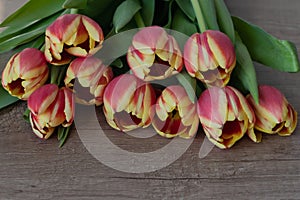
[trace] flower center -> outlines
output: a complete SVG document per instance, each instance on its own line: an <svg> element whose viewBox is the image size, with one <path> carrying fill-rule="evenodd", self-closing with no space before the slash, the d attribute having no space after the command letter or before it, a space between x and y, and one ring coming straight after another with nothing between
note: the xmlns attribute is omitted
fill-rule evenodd
<svg viewBox="0 0 300 200"><path fill-rule="evenodd" d="M130 126L135 125L139 126L142 121L143 120L139 118L135 115L130 112L131 113L127 113L126 111L123 111L115 113L114 118L114 120L117 126L122 130L122 129Z"/></svg>
<svg viewBox="0 0 300 200"><path fill-rule="evenodd" d="M16 79L18 80L12 81L12 82L8 84L9 90L10 92L11 90L11 94L14 95L23 95L25 92L25 90L23 86L22 87L22 83L24 80L20 78Z"/></svg>
<svg viewBox="0 0 300 200"><path fill-rule="evenodd" d="M150 68L150 70L149 75L152 76L156 77L160 76L164 76L166 71L170 68L170 65L168 61L165 61L160 58L158 57L160 56L155 55L155 59L153 64Z"/></svg>
<svg viewBox="0 0 300 200"><path fill-rule="evenodd" d="M272 129L273 132L279 132L283 127L285 123L286 122L283 122L276 124Z"/></svg>
<svg viewBox="0 0 300 200"><path fill-rule="evenodd" d="M241 123L243 123L236 119L235 121L227 121L224 125L222 130L222 134L221 138L225 141L221 142L226 146L229 146L240 138L244 133L242 133Z"/></svg>
<svg viewBox="0 0 300 200"><path fill-rule="evenodd" d="M90 93L90 87L84 87L82 86L77 78L76 78L72 80L73 88L71 85L70 89L74 89L76 93L76 96L80 99L87 101L89 101L95 98L93 94ZM77 82L77 84L74 83Z"/></svg>

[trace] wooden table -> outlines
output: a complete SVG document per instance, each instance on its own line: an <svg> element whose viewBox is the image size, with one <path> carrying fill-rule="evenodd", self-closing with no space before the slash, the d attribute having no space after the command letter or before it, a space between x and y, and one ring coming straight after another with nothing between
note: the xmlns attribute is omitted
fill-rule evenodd
<svg viewBox="0 0 300 200"><path fill-rule="evenodd" d="M190 147L180 158L170 165L160 170L148 173L126 173L115 170L104 165L90 154L83 144L74 128L65 146L60 150L55 136L46 141L41 141L33 135L30 126L21 118L26 105L23 101L0 111L0 199L77 199L81 200L92 199L228 199L300 199L300 129L299 124L293 135L289 137L270 136L264 135L262 143L258 144L253 143L246 137L236 144L232 149L222 150L215 148L203 159L198 158L199 150L204 138L203 134L199 134ZM232 14L243 18L262 27L267 31L280 38L294 41L300 53L300 0L226 0ZM273 85L280 89L295 108L300 112L300 74L292 74L282 73L260 65L256 64L259 83ZM109 137L115 144L128 151L145 152L153 151L166 143L166 139L157 136L147 139L137 139L111 130L107 130ZM7 58L2 57L0 65L6 64Z"/></svg>

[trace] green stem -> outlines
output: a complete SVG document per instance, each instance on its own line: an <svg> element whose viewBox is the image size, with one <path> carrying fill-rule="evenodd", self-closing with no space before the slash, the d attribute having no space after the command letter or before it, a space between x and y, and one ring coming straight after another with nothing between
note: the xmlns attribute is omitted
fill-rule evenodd
<svg viewBox="0 0 300 200"><path fill-rule="evenodd" d="M72 8L70 10L70 14L78 14L78 9Z"/></svg>
<svg viewBox="0 0 300 200"><path fill-rule="evenodd" d="M40 51L44 52L45 50L45 42L42 47L41 46Z"/></svg>
<svg viewBox="0 0 300 200"><path fill-rule="evenodd" d="M105 39L105 40L114 35L115 33L115 28L112 28L110 32L106 34Z"/></svg>
<svg viewBox="0 0 300 200"><path fill-rule="evenodd" d="M23 114L23 118L28 122L29 122L29 119L30 111L27 107Z"/></svg>
<svg viewBox="0 0 300 200"><path fill-rule="evenodd" d="M200 5L198 1L199 0L191 0L192 5L197 19L200 30L200 32L203 32L207 30L207 26L205 22L203 14L201 10Z"/></svg>
<svg viewBox="0 0 300 200"><path fill-rule="evenodd" d="M145 27L145 24L141 15L140 12L137 12L134 16L135 21L138 27L141 28Z"/></svg>
<svg viewBox="0 0 300 200"><path fill-rule="evenodd" d="M67 66L61 66L60 69L61 67L57 81L57 84L60 86L64 85L64 79L66 75Z"/></svg>
<svg viewBox="0 0 300 200"><path fill-rule="evenodd" d="M71 126L66 127L60 126L58 129L58 133L59 147L61 148L63 146L67 139L70 131L71 130Z"/></svg>
<svg viewBox="0 0 300 200"><path fill-rule="evenodd" d="M65 66L51 66L51 77L50 82L51 84L55 84L59 86L62 86L63 84L64 79L66 74L67 66L68 65L63 65Z"/></svg>
<svg viewBox="0 0 300 200"><path fill-rule="evenodd" d="M57 84L57 80L59 75L59 67L55 66L51 66L51 76L50 83L53 84Z"/></svg>

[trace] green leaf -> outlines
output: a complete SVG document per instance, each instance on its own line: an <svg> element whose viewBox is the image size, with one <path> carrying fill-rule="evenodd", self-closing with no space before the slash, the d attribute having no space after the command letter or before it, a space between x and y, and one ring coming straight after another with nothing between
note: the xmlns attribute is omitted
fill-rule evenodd
<svg viewBox="0 0 300 200"><path fill-rule="evenodd" d="M163 27L166 28L171 28L172 18L172 6L174 1L172 0L169 2L168 11L168 19L167 24Z"/></svg>
<svg viewBox="0 0 300 200"><path fill-rule="evenodd" d="M6 52L13 49L18 46L32 41L32 40L37 38L42 35L44 35L44 33L47 27L64 12L59 12L55 14L36 23L27 28L14 33L3 38L0 38L0 53Z"/></svg>
<svg viewBox="0 0 300 200"><path fill-rule="evenodd" d="M86 8L88 0L65 0L64 5L63 3L63 8L69 8L82 9Z"/></svg>
<svg viewBox="0 0 300 200"><path fill-rule="evenodd" d="M259 98L257 80L256 76L256 72L251 58L247 48L243 43L239 37L237 33L235 37L236 39L236 45L235 45L237 61L237 65L234 70L234 75L242 85L244 89L245 89L251 93L251 94L257 103Z"/></svg>
<svg viewBox="0 0 300 200"><path fill-rule="evenodd" d="M59 126L57 131L58 135L59 147L61 148L65 143L67 139L71 129L71 126L67 127Z"/></svg>
<svg viewBox="0 0 300 200"><path fill-rule="evenodd" d="M224 1L225 0L214 0L217 16L217 20L221 31L225 33L230 38L233 43L235 43L235 33L234 26L232 20L231 15Z"/></svg>
<svg viewBox="0 0 300 200"><path fill-rule="evenodd" d="M122 60L119 58L117 58L117 59L113 61L110 65L111 66L119 68L122 68L124 66Z"/></svg>
<svg viewBox="0 0 300 200"><path fill-rule="evenodd" d="M298 72L300 68L299 64L299 60L297 50L293 43L285 40L280 40L269 34L262 29L243 20L237 17L233 17L233 22L237 32L238 32L243 42L247 47L252 59L262 64L284 72Z"/></svg>
<svg viewBox="0 0 300 200"><path fill-rule="evenodd" d="M29 31L31 32L26 32L17 36L13 37L8 40L4 41L5 42L0 43L0 53L6 52L13 49L19 45L24 44L38 37L44 33L44 30L42 29L36 29L38 30Z"/></svg>
<svg viewBox="0 0 300 200"><path fill-rule="evenodd" d="M178 5L180 8L184 13L191 21L195 21L195 15L191 2L188 0L175 0Z"/></svg>
<svg viewBox="0 0 300 200"><path fill-rule="evenodd" d="M21 26L23 27L36 22L37 21L47 17L63 9L62 6L65 0L30 0L23 6L3 21L0 25L0 27L12 26L16 27Z"/></svg>
<svg viewBox="0 0 300 200"><path fill-rule="evenodd" d="M103 31L106 38L107 38L107 35L112 29L113 31L112 33L114 33L114 29L112 22L115 11L117 8L124 0L113 0L115 1L107 0L101 0L101 3L99 3L99 0L88 0L87 5L85 9L80 9L79 8L78 13L88 16L96 21L101 27Z"/></svg>
<svg viewBox="0 0 300 200"><path fill-rule="evenodd" d="M141 2L142 8L140 12L145 24L145 26L151 26L153 22L154 15L155 9L155 0L140 0Z"/></svg>
<svg viewBox="0 0 300 200"><path fill-rule="evenodd" d="M206 24L208 28L208 29L215 30L219 30L219 28L217 20L216 12L214 2L213 0L198 0L203 14L203 16L205 20Z"/></svg>
<svg viewBox="0 0 300 200"><path fill-rule="evenodd" d="M99 3L99 0L88 0L86 8L82 10L79 10L80 13L84 15L86 15L94 19L99 18L97 17L102 16L102 13L108 11L113 12L112 6L116 1L117 0L111 1L113 0L101 0L101 3Z"/></svg>
<svg viewBox="0 0 300 200"><path fill-rule="evenodd" d="M172 29L185 34L186 35L190 36L195 33L197 32L197 26L192 22L189 19L180 9L177 9L174 14L174 16L172 22Z"/></svg>
<svg viewBox="0 0 300 200"><path fill-rule="evenodd" d="M136 13L142 8L138 0L126 0L126 1L119 5L114 14L113 20L113 24L115 28L115 32L118 33L120 29L121 29L128 23L129 23Z"/></svg>
<svg viewBox="0 0 300 200"><path fill-rule="evenodd" d="M20 45L13 49L13 52L16 53L21 51L25 49L26 48L33 48L40 49L43 45L45 41L45 35L43 34L41 35L37 38L33 40L22 45Z"/></svg>
<svg viewBox="0 0 300 200"><path fill-rule="evenodd" d="M24 120L28 122L30 122L29 116L30 114L30 110L28 108L24 111L23 116Z"/></svg>
<svg viewBox="0 0 300 200"><path fill-rule="evenodd" d="M2 84L0 84L0 109L1 109L18 101L19 99L10 95L2 86Z"/></svg>
<svg viewBox="0 0 300 200"><path fill-rule="evenodd" d="M14 27L16 26L8 27L4 30L4 31L0 33L0 42L4 42L4 41L9 39L13 37L21 34L25 32L28 32L41 27L45 27L46 28L48 26L61 15L68 13L67 9L66 11L62 12L58 12L48 17L27 26L22 26Z"/></svg>
<svg viewBox="0 0 300 200"><path fill-rule="evenodd" d="M196 79L192 77L185 71L182 72L175 76L179 82L184 88L188 95L191 101L194 103L196 102L196 88L197 84Z"/></svg>

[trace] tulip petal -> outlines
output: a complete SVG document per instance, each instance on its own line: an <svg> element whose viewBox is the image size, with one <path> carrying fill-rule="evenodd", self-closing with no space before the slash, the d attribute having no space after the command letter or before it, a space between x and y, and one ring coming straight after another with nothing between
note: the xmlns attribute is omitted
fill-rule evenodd
<svg viewBox="0 0 300 200"><path fill-rule="evenodd" d="M160 97L158 98L156 106L156 115L153 120L152 124L157 133L164 137L171 138L179 135L181 137L186 138L190 138L195 135L198 128L199 122L197 115L196 109L192 109L194 104L190 100L188 96L183 87L178 85L170 86L163 90ZM186 109L187 107L191 109Z"/></svg>
<svg viewBox="0 0 300 200"><path fill-rule="evenodd" d="M120 112L126 108L133 97L135 91L137 87L137 82L136 78L132 75L126 74L124 74L112 80L107 87L104 94L104 102L107 102L107 104L111 105L113 109L116 112Z"/></svg>
<svg viewBox="0 0 300 200"><path fill-rule="evenodd" d="M228 69L235 65L236 59L234 48L234 47L231 41L228 36L227 36L223 33L219 31L215 31L209 30L204 33L207 37L207 41L211 50L213 53L215 58L219 64L219 66L223 68L224 69Z"/></svg>
<svg viewBox="0 0 300 200"><path fill-rule="evenodd" d="M140 51L144 54L151 54L157 49L164 49L164 47L168 41L168 36L164 29L158 26L153 26L151 27L146 27L142 29L135 35L134 34L132 45L133 43L134 48L139 50ZM150 46L150 50L149 48Z"/></svg>
<svg viewBox="0 0 300 200"><path fill-rule="evenodd" d="M84 57L88 55L88 52L84 49L80 47L69 47L71 48L66 48L65 51L74 56L80 57Z"/></svg>
<svg viewBox="0 0 300 200"><path fill-rule="evenodd" d="M75 113L75 106L73 93L69 90L69 89L65 88L60 89L63 91L64 95L64 103L65 103L64 107L65 121L62 125L65 127L66 127L70 126L73 122L74 117Z"/></svg>
<svg viewBox="0 0 300 200"><path fill-rule="evenodd" d="M162 28L157 26L145 27L133 36L132 46L129 47L127 55L127 60L130 67L136 76L145 81L158 80L164 79L178 73L182 69L183 63L182 58L178 44L172 36L168 35L166 31Z"/></svg>
<svg viewBox="0 0 300 200"><path fill-rule="evenodd" d="M30 119L30 123L33 131L35 135L42 139L47 139L51 136L55 129L56 128L49 127L51 128L43 127L44 128L39 127L39 126L36 121L36 119L32 114L31 112L29 118Z"/></svg>
<svg viewBox="0 0 300 200"><path fill-rule="evenodd" d="M203 33L196 33L191 36L187 41L184 47L184 60L186 68L189 74L193 77L195 77L210 86L214 86L223 87L229 82L230 75L236 63L236 58L235 54L234 47L229 38L223 33L219 31L212 30L208 30Z"/></svg>
<svg viewBox="0 0 300 200"><path fill-rule="evenodd" d="M225 90L222 89L217 87L212 87L207 90L204 91L201 95L198 101L198 113L201 123L208 127L212 127L219 128L223 126L223 125L226 121L228 111L227 100Z"/></svg>
<svg viewBox="0 0 300 200"><path fill-rule="evenodd" d="M259 104L256 103L250 95L247 98L248 102L250 103L254 110L256 115L256 119L255 128L259 131L270 134L274 134L277 133L282 136L286 136L291 135L296 127L297 121L297 114L295 110L288 103L286 99L280 91L274 87L265 85L261 85L259 88Z"/></svg>
<svg viewBox="0 0 300 200"><path fill-rule="evenodd" d="M83 15L77 14L65 14L54 21L46 30L46 38L45 42L46 44L45 55L48 61L52 64L58 65L65 64L71 61L71 55L73 56L84 57L91 53L91 54L95 53L99 50L104 39L103 33L101 28L96 22L89 18Z"/></svg>
<svg viewBox="0 0 300 200"><path fill-rule="evenodd" d="M284 127L277 133L281 136L288 136L292 134L296 128L297 126L297 121L298 115L297 113L291 105L288 105L288 114L286 122L285 121Z"/></svg>
<svg viewBox="0 0 300 200"><path fill-rule="evenodd" d="M255 104L253 100L253 99L250 98L251 104L254 108L256 113L259 113L261 116L265 116L266 119L273 122L277 123L282 122L287 114L288 110L287 109L287 103L285 98L280 91L275 88L270 86L262 85L263 86L259 86L259 105Z"/></svg>
<svg viewBox="0 0 300 200"><path fill-rule="evenodd" d="M47 84L38 89L34 92L32 93L28 99L28 107L30 111L36 115L45 112L45 111L55 100L59 90L57 85L53 84Z"/></svg>
<svg viewBox="0 0 300 200"><path fill-rule="evenodd" d="M95 41L99 42L101 44L104 39L103 33L101 28L96 22L85 16L82 17L82 22L86 29L88 33L90 38L91 38Z"/></svg>

